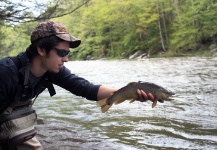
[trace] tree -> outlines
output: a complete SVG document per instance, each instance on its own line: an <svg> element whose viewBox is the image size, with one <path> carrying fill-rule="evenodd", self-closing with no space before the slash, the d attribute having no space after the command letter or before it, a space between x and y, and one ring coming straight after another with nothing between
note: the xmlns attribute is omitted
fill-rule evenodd
<svg viewBox="0 0 217 150"><path fill-rule="evenodd" d="M32 30L33 26L29 26L30 24L35 26L36 22L54 18L56 18L64 16L68 14L70 14L89 2L91 0L79 1L81 0L76 0L68 2L68 0L46 0L45 2L41 0L1 0L0 3L0 47L1 47L0 51L1 57L8 55L11 51L21 49L23 50L23 47L21 47L21 43L18 43L18 41L22 41L22 44L27 43L28 39L21 39L22 37L25 38L30 35ZM19 28L18 35L12 30L17 30L15 29ZM13 40L6 40L5 37L13 39L19 39L15 41ZM5 35L5 30L11 34L9 34ZM24 33L19 33L22 31ZM16 45L19 44L19 46ZM25 36L26 33L26 37Z"/></svg>
<svg viewBox="0 0 217 150"><path fill-rule="evenodd" d="M67 1L65 0L49 0L46 2L35 0L28 0L16 1L16 2L12 0L2 0L4 1L0 1L0 20L12 22L12 23L16 22L20 23L27 22L44 20L54 18L61 17L65 15L69 14L73 12L82 6L90 1L90 0L83 1L82 3L78 5L73 9L70 9L73 7L67 7L63 8L62 5ZM70 2L73 3L74 1ZM68 6L67 5L64 5L64 6ZM68 5L69 6L71 6L72 5Z"/></svg>

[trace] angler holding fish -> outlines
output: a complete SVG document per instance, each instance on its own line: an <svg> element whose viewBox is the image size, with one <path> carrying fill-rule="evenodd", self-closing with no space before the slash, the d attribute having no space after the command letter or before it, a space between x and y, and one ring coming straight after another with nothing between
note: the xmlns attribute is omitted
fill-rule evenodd
<svg viewBox="0 0 217 150"><path fill-rule="evenodd" d="M117 91L117 89L107 86L94 84L84 78L76 75L63 64L69 61L70 48L76 48L81 44L81 40L68 33L65 27L62 23L53 21L46 21L38 24L31 34L30 40L31 44L27 47L26 51L21 52L17 56L7 57L0 59L0 125L0 150L28 150L32 149L37 150L42 150L43 147L35 136L37 132L34 124L37 119L37 115L35 110L32 106L39 95L41 93L47 88L51 96L56 95L54 84L64 89L77 96L80 96L89 100L96 101L100 100L99 103L104 113L106 111L111 107L113 103L120 103L127 99L132 99L144 102L148 100L154 100L154 104L156 101L165 100L164 96L158 94L159 87L153 87L148 84L143 85L142 83L132 83L125 87ZM43 105L40 101L38 105ZM163 95L166 95L164 90Z"/></svg>
<svg viewBox="0 0 217 150"><path fill-rule="evenodd" d="M131 100L130 103L134 102L135 100L139 99L138 94L138 89L143 91L146 93L152 93L151 96L153 96L152 101L153 101L152 108L156 107L157 101L161 102L165 101L169 101L173 99L169 98L176 93L174 93L160 86L153 83L138 81L140 82L132 82L118 90L119 91L114 92L114 94L108 98L101 100L97 101L97 102L101 107L101 109L103 113L107 111L113 104L119 104L126 100Z"/></svg>

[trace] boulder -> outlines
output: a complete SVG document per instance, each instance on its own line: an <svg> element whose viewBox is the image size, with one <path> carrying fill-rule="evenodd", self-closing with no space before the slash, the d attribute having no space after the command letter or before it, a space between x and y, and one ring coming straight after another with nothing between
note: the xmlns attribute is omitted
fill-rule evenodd
<svg viewBox="0 0 217 150"><path fill-rule="evenodd" d="M128 58L130 59L134 59L138 57L143 54L141 51L138 51L136 52L132 55Z"/></svg>
<svg viewBox="0 0 217 150"><path fill-rule="evenodd" d="M217 48L217 45L215 44L211 44L209 47L210 50Z"/></svg>

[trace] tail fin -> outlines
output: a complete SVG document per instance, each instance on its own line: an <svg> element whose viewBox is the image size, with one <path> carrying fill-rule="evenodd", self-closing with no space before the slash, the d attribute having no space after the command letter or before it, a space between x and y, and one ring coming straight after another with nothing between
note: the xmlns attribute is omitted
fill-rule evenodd
<svg viewBox="0 0 217 150"><path fill-rule="evenodd" d="M97 103L101 108L101 110L104 114L107 110L108 112L108 109L113 105L111 104L112 105L107 105L107 99L108 98L97 101Z"/></svg>

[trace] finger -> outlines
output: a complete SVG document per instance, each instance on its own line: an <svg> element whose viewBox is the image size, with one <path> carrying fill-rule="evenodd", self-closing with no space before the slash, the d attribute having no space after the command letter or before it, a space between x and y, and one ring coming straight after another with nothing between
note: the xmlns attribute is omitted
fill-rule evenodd
<svg viewBox="0 0 217 150"><path fill-rule="evenodd" d="M142 97L141 91L137 89L138 100L141 101L142 101L143 98Z"/></svg>
<svg viewBox="0 0 217 150"><path fill-rule="evenodd" d="M141 89L142 99L143 101L147 101L148 99L148 95L142 90Z"/></svg>
<svg viewBox="0 0 217 150"><path fill-rule="evenodd" d="M149 93L148 94L149 99L153 101L154 99L154 98L153 94Z"/></svg>

